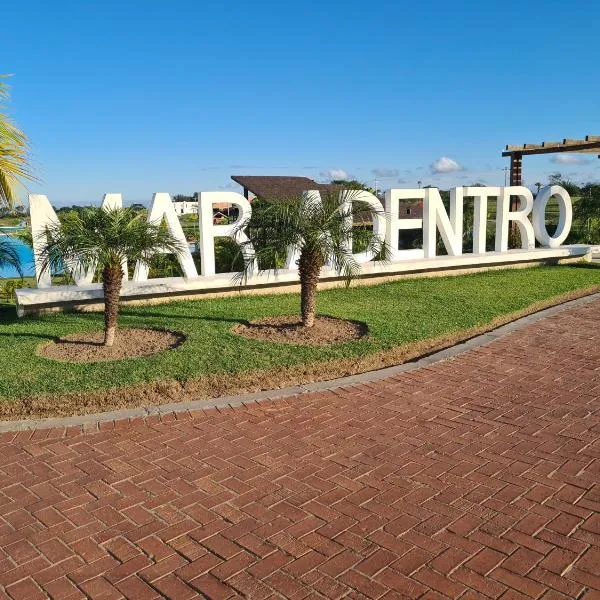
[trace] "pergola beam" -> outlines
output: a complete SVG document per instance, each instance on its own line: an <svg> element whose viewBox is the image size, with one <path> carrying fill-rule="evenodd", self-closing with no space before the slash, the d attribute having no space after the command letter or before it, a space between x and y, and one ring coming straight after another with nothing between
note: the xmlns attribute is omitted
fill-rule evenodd
<svg viewBox="0 0 600 600"><path fill-rule="evenodd" d="M588 135L583 139L572 139L564 138L562 142L554 141L545 141L539 144L507 145L505 150L501 155L505 157L510 157L510 182L511 186L517 186L522 185L522 159L524 155L530 155L569 152L570 153L588 153L599 154L598 158L600 158L600 136L592 136Z"/></svg>
<svg viewBox="0 0 600 600"><path fill-rule="evenodd" d="M583 139L563 139L562 142L556 141L545 141L539 144L507 145L505 150L501 156L511 156L515 154L521 155L528 155L567 152L580 153L600 153L600 136L588 136Z"/></svg>

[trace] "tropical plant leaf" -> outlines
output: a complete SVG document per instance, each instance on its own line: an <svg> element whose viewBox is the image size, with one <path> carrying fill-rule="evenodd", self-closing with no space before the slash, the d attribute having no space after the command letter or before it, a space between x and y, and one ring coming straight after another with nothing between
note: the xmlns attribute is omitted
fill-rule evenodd
<svg viewBox="0 0 600 600"><path fill-rule="evenodd" d="M48 226L39 237L41 273L54 272L65 269L72 274L77 271L86 272L92 269L119 266L126 261L141 261L148 264L154 256L163 253L181 254L185 248L183 244L171 234L169 230L159 224L149 223L144 216L137 213L130 208L115 208L87 207L79 211L67 212L62 221L57 221Z"/></svg>
<svg viewBox="0 0 600 600"><path fill-rule="evenodd" d="M29 164L29 142L27 136L12 121L6 112L5 103L9 97L9 89L7 85L2 79L8 76L0 74L0 205L13 209L16 203L19 188L23 186L26 180L32 181L36 179L31 172Z"/></svg>
<svg viewBox="0 0 600 600"><path fill-rule="evenodd" d="M237 231L247 230L249 241L242 243L242 248L251 246L255 252L247 252L243 270L239 277L240 281L246 279L249 273L255 270L277 269L290 248L295 248L298 254L307 251L320 257L322 263L331 265L348 283L360 273L361 269L354 256L357 247L362 251L370 252L380 260L387 260L389 251L385 243L370 227L372 220L383 213L360 199L361 190L346 190L335 193L322 193L320 201L309 196L267 200L261 199L253 203L252 217L247 221L238 225Z"/></svg>

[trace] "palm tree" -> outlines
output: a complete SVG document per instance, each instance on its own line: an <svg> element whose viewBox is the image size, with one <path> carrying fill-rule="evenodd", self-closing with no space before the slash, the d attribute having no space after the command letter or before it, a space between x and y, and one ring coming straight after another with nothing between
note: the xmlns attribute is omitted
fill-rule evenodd
<svg viewBox="0 0 600 600"><path fill-rule="evenodd" d="M16 270L20 277L23 277L22 265L16 248L9 236L0 235L0 267L11 266Z"/></svg>
<svg viewBox="0 0 600 600"><path fill-rule="evenodd" d="M35 180L29 169L29 160L28 156L29 144L27 136L13 123L4 110L3 104L9 97L8 86L1 79L7 77L0 74L0 204L12 209L15 205L17 197L17 191L23 180Z"/></svg>
<svg viewBox="0 0 600 600"><path fill-rule="evenodd" d="M62 222L57 222L46 228L40 239L41 272L65 270L71 274L101 270L104 298L104 346L112 346L114 342L118 316L120 292L124 274L123 270L126 261L141 261L147 264L159 253L172 252L178 255L184 250L183 245L165 227L149 222L130 208L111 208L89 207L80 211L68 213Z"/></svg>
<svg viewBox="0 0 600 600"><path fill-rule="evenodd" d="M253 213L249 222L240 224L240 230L248 226L249 241L241 243L247 246L247 251L242 253L244 257L243 278L256 269L278 268L290 248L296 253L301 289L301 313L302 325L309 328L314 325L315 319L317 288L321 270L328 263L349 283L362 270L353 253L354 251L365 251L384 259L388 256L385 244L369 226L374 218L382 213L363 201L352 199L359 198L360 191L350 190L336 194L330 193L322 194L321 201L309 196L275 200L261 200L253 206Z"/></svg>

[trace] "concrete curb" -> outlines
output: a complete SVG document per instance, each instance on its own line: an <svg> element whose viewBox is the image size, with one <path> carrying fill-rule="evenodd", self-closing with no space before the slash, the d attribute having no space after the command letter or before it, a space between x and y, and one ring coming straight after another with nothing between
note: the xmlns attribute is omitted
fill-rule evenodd
<svg viewBox="0 0 600 600"><path fill-rule="evenodd" d="M92 429L100 423L105 422L181 413L214 408L231 408L313 392L331 390L344 387L375 382L425 367L488 344L512 332L568 309L584 305L600 299L600 293L596 293L550 307L520 318L487 332L450 347L398 365L340 378L266 391L209 399L119 410L71 417L30 420L0 421L0 433L17 431L85 426Z"/></svg>

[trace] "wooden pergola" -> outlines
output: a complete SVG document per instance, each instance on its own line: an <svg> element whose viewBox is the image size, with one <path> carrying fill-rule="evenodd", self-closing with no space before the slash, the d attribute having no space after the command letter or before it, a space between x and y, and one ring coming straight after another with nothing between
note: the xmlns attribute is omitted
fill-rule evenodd
<svg viewBox="0 0 600 600"><path fill-rule="evenodd" d="M583 139L565 139L561 142L550 142L546 141L539 144L507 145L505 150L501 155L505 157L510 157L510 186L522 185L522 159L524 155L544 154L555 153L576 153L597 154L600 159L600 136L588 136Z"/></svg>

